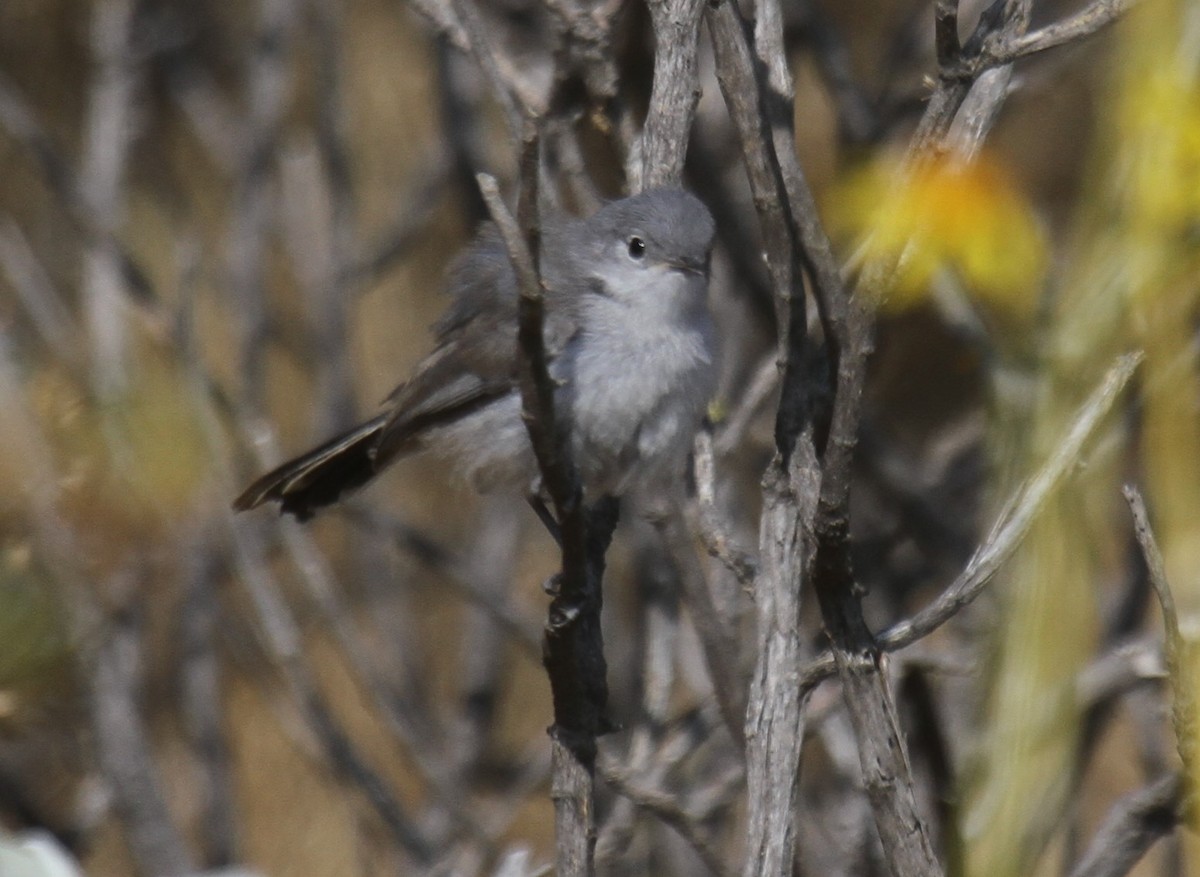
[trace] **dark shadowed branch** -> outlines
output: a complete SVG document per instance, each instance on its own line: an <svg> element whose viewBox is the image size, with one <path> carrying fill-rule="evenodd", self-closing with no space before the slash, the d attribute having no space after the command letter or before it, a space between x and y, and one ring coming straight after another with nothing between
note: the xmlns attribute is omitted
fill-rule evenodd
<svg viewBox="0 0 1200 877"><path fill-rule="evenodd" d="M758 572L754 586L757 623L757 658L749 691L745 733L748 795L748 840L744 871L745 875L790 873L794 851L794 813L798 792L798 768L803 729L803 700L798 690L783 681L796 673L801 661L800 614L800 584L810 578L813 553L811 526L817 492L815 451L810 430L801 430L806 402L801 365L807 324L801 274L801 247L774 140L769 134L768 119L779 117L769 109L768 101L781 100L757 76L746 24L734 4L724 3L709 9L708 20L721 88L740 145L766 247L765 252L781 334L776 361L784 363L785 387L780 409L776 454L764 479L764 505L760 527Z"/></svg>
<svg viewBox="0 0 1200 877"><path fill-rule="evenodd" d="M571 875L592 873L595 837L593 796L596 738L607 730L607 675L600 624L604 556L616 524L616 500L601 500L593 509L584 505L580 482L570 454L566 421L557 415L544 336L544 296L538 269L540 234L538 214L539 139L531 121L524 129L520 166L522 187L518 210L520 226L505 209L494 180L481 174L479 183L490 212L506 244L519 284L518 342L521 352L519 371L524 417L546 489L553 501L562 541L562 569L545 628L544 657L554 701L552 797L555 803L558 872Z"/></svg>
<svg viewBox="0 0 1200 877"><path fill-rule="evenodd" d="M1120 800L1098 829L1083 857L1070 873L1070 877L1123 877L1130 872L1153 843L1172 831L1183 820L1186 780L1181 774L1169 774Z"/></svg>
<svg viewBox="0 0 1200 877"><path fill-rule="evenodd" d="M1018 547L1047 500L1076 466L1086 442L1092 437L1128 382L1141 359L1141 354L1130 354L1120 358L1081 407L1064 436L1055 446L1055 452L1029 481L1015 492L989 535L975 552L965 568L934 602L911 618L897 623L880 633L877 638L880 647L887 651L895 651L923 639L954 616L977 597ZM801 675L801 688L808 689L835 674L833 655L823 654L807 665Z"/></svg>

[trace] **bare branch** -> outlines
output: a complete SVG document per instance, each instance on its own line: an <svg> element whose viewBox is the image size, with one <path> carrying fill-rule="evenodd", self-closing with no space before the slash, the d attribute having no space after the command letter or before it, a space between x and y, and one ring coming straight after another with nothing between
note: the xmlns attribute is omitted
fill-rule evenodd
<svg viewBox="0 0 1200 877"><path fill-rule="evenodd" d="M294 616L279 590L266 564L260 529L243 522L234 527L231 520L229 529L239 581L245 586L254 607L268 655L282 675L292 700L312 734L319 743L329 767L340 777L356 786L366 801L377 813L393 840L419 863L428 864L434 860L434 848L391 791L388 785L368 764L332 714L304 658L301 632Z"/></svg>
<svg viewBox="0 0 1200 877"><path fill-rule="evenodd" d="M493 178L480 174L480 188L506 245L519 284L518 329L520 387L525 421L545 487L554 502L562 540L562 569L558 590L550 604L544 639L544 663L551 681L555 718L552 734L552 796L555 802L558 874L575 875L592 874L595 835L593 794L596 737L608 729L606 668L600 622L604 557L616 525L618 506L615 499L600 499L591 509L583 505L581 485L570 452L567 421L556 414L555 391L544 340L544 292L538 269L540 234L538 215L538 137L532 121L523 126L520 167L522 188L518 208L520 228L505 208Z"/></svg>
<svg viewBox="0 0 1200 877"><path fill-rule="evenodd" d="M699 97L697 81L697 55L700 21L706 0L648 0L655 38L655 65L650 104L642 139L640 174L631 174L635 190L678 184L681 179L692 120Z"/></svg>
<svg viewBox="0 0 1200 877"><path fill-rule="evenodd" d="M88 680L88 700L101 770L111 785L117 809L125 826L130 849L142 873L174 877L195 871L194 859L177 827L172 823L158 771L153 762L147 730L139 714L136 689L140 670L140 631L132 618L117 619L93 656Z"/></svg>
<svg viewBox="0 0 1200 877"><path fill-rule="evenodd" d="M763 101L776 143L775 153L807 274L811 281L835 377L832 413L828 424L813 422L803 383L810 368L799 351L805 331L804 311L793 302L785 336L786 361L776 435L777 447L789 469L787 500L774 508L799 510L798 524L815 538L810 575L836 658L844 695L858 737L860 761L886 857L897 875L941 873L923 819L918 815L912 778L888 681L879 664L877 649L864 621L860 599L853 586L848 547L850 486L867 357L871 348L871 324L862 293L849 295L816 209L814 199L791 145L791 119L780 110L790 104L791 84L782 44L781 17L777 2L760 3L754 41L771 99ZM765 515L773 505L769 497L764 510L762 554L772 549ZM821 463L811 457L807 442L814 442ZM768 473L765 485L783 485ZM769 679L755 675L754 687Z"/></svg>
<svg viewBox="0 0 1200 877"><path fill-rule="evenodd" d="M89 214L96 219L99 233L85 252L81 295L91 350L92 380L101 399L123 389L126 383L126 300L119 257L111 243L120 227L124 206L122 179L132 137L136 78L130 55L135 6L132 0L107 0L96 5L92 22L93 53L99 69L89 96L85 141L80 183Z"/></svg>
<svg viewBox="0 0 1200 877"><path fill-rule="evenodd" d="M1181 632L1174 600L1167 580L1164 560L1150 525L1145 503L1138 489L1132 485L1125 485L1123 493L1133 515L1136 537L1149 571L1151 583L1161 608L1165 632L1165 660L1173 691L1172 714L1176 743L1185 771L1190 771L1195 763L1195 753L1200 729L1192 669L1187 658L1189 647Z"/></svg>
<svg viewBox="0 0 1200 877"><path fill-rule="evenodd" d="M1115 402L1141 360L1141 353L1121 356L1076 415L1065 435L1057 444L1052 455L1027 484L1018 489L987 538L951 585L930 605L910 619L897 623L877 636L877 642L884 651L894 651L912 644L930 634L976 598L1017 548L1047 500L1077 464L1083 447ZM801 675L801 688L807 690L835 673L833 656L826 652L809 664Z"/></svg>
<svg viewBox="0 0 1200 877"><path fill-rule="evenodd" d="M456 47L463 51L469 51L469 42L466 32L451 9L449 3L444 0L409 0L409 5L422 16L440 33Z"/></svg>
<svg viewBox="0 0 1200 877"><path fill-rule="evenodd" d="M935 42L938 63L940 67L947 67L957 60L961 52L961 45L958 30L958 0L937 0L935 7Z"/></svg>
<svg viewBox="0 0 1200 877"><path fill-rule="evenodd" d="M204 867L226 866L237 860L238 833L234 797L231 755L222 723L222 674L216 646L220 612L217 589L223 547L210 526L190 543L185 554L185 598L180 611L181 645L183 656L180 672L180 699L187 735L197 762L194 780L198 794L201 826L200 839Z"/></svg>
<svg viewBox="0 0 1200 877"><path fill-rule="evenodd" d="M613 762L606 760L600 764L601 776L613 789L642 809L651 813L678 833L696 852L711 872L719 877L730 874L724 863L693 815L686 811L673 796L659 789L648 787L631 771L619 767Z"/></svg>
<svg viewBox="0 0 1200 877"><path fill-rule="evenodd" d="M0 266L43 339L61 362L78 366L80 358L73 342L78 330L73 316L59 291L55 286L44 266L38 259L22 231L12 219L6 217L0 224Z"/></svg>
<svg viewBox="0 0 1200 877"><path fill-rule="evenodd" d="M975 158L996 121L1006 99L1010 92L1013 79L1013 69L1010 64L985 71L980 75L964 99L953 121L947 130L943 146L957 158L965 162Z"/></svg>
<svg viewBox="0 0 1200 877"><path fill-rule="evenodd" d="M516 139L524 137L525 115L530 104L529 97L522 95L510 76L506 76L501 69L499 60L486 36L484 26L472 4L472 0L449 0L449 4L469 47L469 51L481 68L485 80L490 86L502 109L512 137Z"/></svg>
<svg viewBox="0 0 1200 877"><path fill-rule="evenodd" d="M1183 819L1186 779L1180 774L1172 773L1125 797L1112 809L1097 832L1082 859L1070 873L1070 877L1122 877L1129 873L1153 843L1173 830Z"/></svg>
<svg viewBox="0 0 1200 877"><path fill-rule="evenodd" d="M799 756L803 730L803 696L789 681L798 672L802 652L799 628L801 584L810 579L816 550L811 529L820 490L818 467L809 416L803 357L808 325L800 270L805 258L798 212L782 161L788 161L794 182L796 171L790 115L791 81L782 57L781 30L777 4L762 4L759 11L770 20L759 25L764 42L775 50L769 59L753 56L746 25L733 2L708 8L708 20L721 88L739 141L762 230L780 332L777 358L784 365L783 388L776 429L776 455L765 474L759 544L759 567L755 587L757 660L751 680L746 719L748 810L748 842L743 874L789 875L793 865ZM833 299L827 286L817 293L827 303ZM824 273L813 281L817 287L830 278ZM808 214L810 231L816 214ZM833 314L826 306L822 317Z"/></svg>
<svg viewBox="0 0 1200 877"><path fill-rule="evenodd" d="M707 552L723 564L734 576L741 586L750 587L757 572L757 563L750 553L735 544L719 516L716 505L715 464L712 432L706 429L697 434L693 448L694 470L700 516L699 536Z"/></svg>
<svg viewBox="0 0 1200 877"><path fill-rule="evenodd" d="M131 295L131 300L151 317L165 319L161 297L128 249L110 233L85 196L81 181L54 141L39 122L34 111L16 85L0 73L0 125L14 140L31 153L48 185L58 199L73 226L87 243L110 248L115 254L124 287Z"/></svg>
<svg viewBox="0 0 1200 877"><path fill-rule="evenodd" d="M982 51L948 66L947 75L972 79L987 69L1006 65L1024 57L1085 39L1113 23L1134 6L1138 0L1094 0L1091 4L1065 19L1030 32L1014 33L1004 38L986 43Z"/></svg>

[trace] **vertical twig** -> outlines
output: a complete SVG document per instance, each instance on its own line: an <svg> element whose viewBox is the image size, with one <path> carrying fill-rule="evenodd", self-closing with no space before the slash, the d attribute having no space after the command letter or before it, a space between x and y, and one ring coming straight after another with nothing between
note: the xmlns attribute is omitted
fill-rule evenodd
<svg viewBox="0 0 1200 877"><path fill-rule="evenodd" d="M486 751L491 741L507 663L505 658L510 639L508 632L484 608L468 607L464 622L461 655L462 668L458 699L457 731L452 759L461 783L465 781ZM474 545L467 560L467 575L478 589L500 600L507 600L511 589L521 531L520 518L508 512L507 500L488 498L483 505Z"/></svg>
<svg viewBox="0 0 1200 877"><path fill-rule="evenodd" d="M717 702L731 737L739 746L744 742L745 682L733 618L724 616L710 588L679 503L674 501L663 517L656 524L661 537L663 550L679 568L680 581L693 624L699 637Z"/></svg>
<svg viewBox="0 0 1200 877"><path fill-rule="evenodd" d="M233 213L228 238L229 291L238 317L241 403L255 422L265 415L265 362L268 331L263 272L271 214L271 177L273 156L290 89L288 60L296 10L294 0L260 0L256 33L246 75L248 117L242 123L239 140L238 171L233 198Z"/></svg>
<svg viewBox="0 0 1200 877"><path fill-rule="evenodd" d="M810 579L815 548L811 529L819 487L819 474L811 427L805 428L808 404L802 376L807 322L801 275L802 251L777 149L779 140L771 135L771 120L781 121L778 103L787 99L764 82L751 51L747 28L734 3L723 3L709 10L708 19L721 87L739 140L763 234L780 332L777 362L784 364L784 388L776 427L776 453L764 476L758 567L754 588L757 629L757 659L751 680L745 724L748 802L748 835L744 875L790 875L793 865L800 748L803 735L803 702L800 690L786 681L797 674L801 660L800 613L801 583Z"/></svg>
<svg viewBox="0 0 1200 877"><path fill-rule="evenodd" d="M674 660L679 637L679 571L661 549L660 539L644 521L637 521L634 528L636 580L635 584L641 619L638 641L642 664L641 679L641 700L642 720L634 727L627 747L620 760L635 776L650 774L656 783L665 767L661 760L654 760L656 731L667 722L671 693L676 680ZM598 836L596 859L601 866L631 868L644 872L647 862L633 860L631 847L635 834L636 806L627 796L616 801Z"/></svg>
<svg viewBox="0 0 1200 877"><path fill-rule="evenodd" d="M329 768L337 775L355 785L378 815L396 844L420 864L430 864L436 855L433 847L380 777L372 770L331 713L304 658L302 635L296 620L268 570L260 532L245 525L230 528L239 581L244 585L253 604L268 655L281 673L290 695L308 727L321 746Z"/></svg>
<svg viewBox="0 0 1200 877"><path fill-rule="evenodd" d="M546 489L554 504L562 536L562 568L558 590L550 604L544 643L544 663L550 678L555 718L552 734L552 796L555 803L558 874L575 875L592 874L595 837L593 791L597 736L608 730L606 669L600 623L604 557L617 521L618 503L604 498L590 508L583 505L581 485L569 450L567 421L555 413L555 381L550 377L544 338L544 291L538 268L540 237L538 214L539 139L533 121L524 123L520 165L522 186L516 223L504 207L494 179L480 174L480 188L508 249L520 290L518 315L519 375L525 420Z"/></svg>
<svg viewBox="0 0 1200 877"><path fill-rule="evenodd" d="M342 3L338 0L322 0L309 3L315 58L316 96L316 138L325 179L314 175L312 183L320 209L313 221L317 241L322 247L317 252L310 305L317 360L317 433L323 435L349 427L355 415L352 363L348 343L349 306L352 301L346 271L356 233L355 196L351 174L351 158L347 142L342 73Z"/></svg>
<svg viewBox="0 0 1200 877"><path fill-rule="evenodd" d="M204 868L226 867L236 861L238 833L235 817L231 758L222 724L222 676L216 645L220 614L217 586L221 571L218 553L221 548L214 533L205 531L198 538L189 540L183 555L185 564L185 595L180 614L182 663L180 669L180 698L185 730L197 762L195 776L200 815L200 841Z"/></svg>
<svg viewBox="0 0 1200 877"><path fill-rule="evenodd" d="M655 43L654 73L649 108L641 145L641 167L632 177L634 191L675 183L681 179L692 120L699 97L697 81L697 57L700 22L706 0L651 0L648 4L652 20Z"/></svg>
<svg viewBox="0 0 1200 877"><path fill-rule="evenodd" d="M1151 584L1157 597L1163 617L1166 664L1172 687L1172 722L1178 751L1186 773L1190 775L1195 766L1195 751L1200 730L1192 665L1189 644L1182 635L1174 600L1167 580L1164 560L1150 525L1145 503L1138 489L1132 485L1125 485L1123 494L1130 508L1134 521L1136 537L1148 567Z"/></svg>
<svg viewBox="0 0 1200 877"><path fill-rule="evenodd" d="M122 184L126 159L133 132L135 79L131 43L135 11L133 0L106 0L95 5L91 28L96 71L88 102L84 154L80 178L84 201L100 232L91 240L85 253L82 297L91 348L94 388L102 399L122 389L126 382L126 296L119 257L112 242L123 218Z"/></svg>
<svg viewBox="0 0 1200 877"><path fill-rule="evenodd" d="M152 761L150 743L138 706L136 687L141 670L140 631L133 616L115 619L95 652L88 680L87 694L100 769L111 785L115 807L125 825L128 843L138 869L142 874L170 877L192 873L196 867L182 836L171 820L157 770Z"/></svg>

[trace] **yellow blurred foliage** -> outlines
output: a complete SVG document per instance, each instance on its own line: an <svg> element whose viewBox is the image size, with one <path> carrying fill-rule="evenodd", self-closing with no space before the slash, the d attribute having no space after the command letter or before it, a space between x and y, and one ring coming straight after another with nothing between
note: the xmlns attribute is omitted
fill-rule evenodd
<svg viewBox="0 0 1200 877"><path fill-rule="evenodd" d="M833 232L859 240L862 259L899 264L892 285L882 291L881 308L898 312L925 301L940 272L953 271L968 291L987 303L1019 317L1029 316L1036 304L1047 259L1043 232L1030 206L998 161L985 155L969 162L947 157L910 168L894 157L880 159L851 174L836 187L827 210Z"/></svg>
<svg viewBox="0 0 1200 877"><path fill-rule="evenodd" d="M1200 211L1200 79L1187 47L1178 39L1185 26L1175 0L1150 0L1129 19L1126 57L1115 91L1115 122L1120 144L1116 178L1127 213L1125 220L1132 238L1165 243L1161 236L1190 238L1194 243Z"/></svg>
<svg viewBox="0 0 1200 877"><path fill-rule="evenodd" d="M1200 269L1200 71L1194 57L1200 26L1191 4L1178 0L1146 0L1118 27L1119 47L1108 105L1098 121L1095 156L1088 169L1088 198L1077 216L1075 234L1052 311L1032 405L993 426L998 460L1010 455L1027 472L1050 450L1045 443L1061 429L1088 385L1120 351L1143 349L1138 436L1120 432L1110 449L1126 444L1136 451L1146 493L1182 618L1200 611L1200 376L1194 343ZM1079 709L1071 693L1079 671L1096 652L1098 587L1121 562L1114 554L1129 540L1132 519L1118 499L1121 480L1130 476L1115 453L1090 462L1045 511L1011 565L988 706L990 734L967 795L967 874L991 876L1054 872L1057 864L1042 855L1051 839L1048 829L1062 809L1078 755ZM1200 668L1193 663L1187 672L1193 679Z"/></svg>
<svg viewBox="0 0 1200 877"><path fill-rule="evenodd" d="M27 397L48 442L58 475L62 511L98 542L129 534L142 541L156 531L173 527L195 510L199 490L209 476L211 464L196 406L201 402L175 364L162 352L148 349L140 353L137 366L122 394L101 404L67 371L56 364L45 364L27 382Z"/></svg>
<svg viewBox="0 0 1200 877"><path fill-rule="evenodd" d="M4 707L0 709L0 731L5 720L17 712L23 690L28 686L65 669L68 652L68 641L53 590L34 567L29 544L17 543L0 549L0 693L3 697Z"/></svg>
<svg viewBox="0 0 1200 877"><path fill-rule="evenodd" d="M1200 368L1193 338L1200 292L1200 86L1200 70L1195 53L1200 27L1193 5L1176 0L1148 0L1129 21L1128 59L1117 87L1117 102L1122 139L1117 162L1126 177L1117 195L1129 231L1125 259L1136 266L1130 282L1131 333L1147 352L1143 398L1141 454L1148 500L1186 642L1179 677L1171 679L1175 696L1191 697L1200 666L1200 474ZM1192 753L1199 741L1194 737L1181 745L1181 752ZM1188 764L1193 784L1200 780L1200 764Z"/></svg>

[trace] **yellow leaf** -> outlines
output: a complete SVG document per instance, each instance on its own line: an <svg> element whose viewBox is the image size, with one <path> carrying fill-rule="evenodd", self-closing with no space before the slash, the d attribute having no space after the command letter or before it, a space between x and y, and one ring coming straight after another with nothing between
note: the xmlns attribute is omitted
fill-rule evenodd
<svg viewBox="0 0 1200 877"><path fill-rule="evenodd" d="M1029 205L996 161L984 156L971 162L947 159L927 162L914 169L907 169L894 159L882 159L851 175L837 188L829 210L830 224L836 233L859 240L864 259L898 265L880 305L889 310L902 310L927 299L932 279L942 271L953 271L971 294L988 303L1021 316L1030 314L1036 302L1046 262L1046 248L1041 229Z"/></svg>

